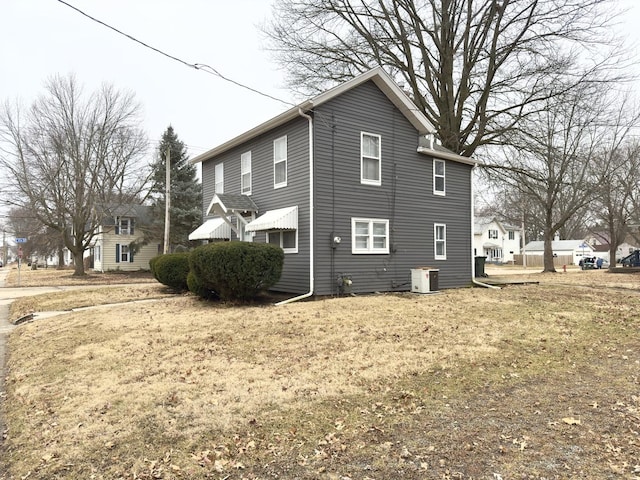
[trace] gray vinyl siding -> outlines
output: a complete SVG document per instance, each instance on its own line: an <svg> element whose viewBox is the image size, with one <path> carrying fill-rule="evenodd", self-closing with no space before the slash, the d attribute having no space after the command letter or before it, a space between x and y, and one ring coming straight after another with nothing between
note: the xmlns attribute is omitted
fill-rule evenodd
<svg viewBox="0 0 640 480"><path fill-rule="evenodd" d="M285 254L285 260L283 272L280 282L275 286L274 290L296 293L306 293L309 289L309 166L308 121L301 117L258 137L211 160L205 161L202 166L203 188L203 212L208 207L214 194L215 186L214 172L216 163L224 162L224 193L241 194L241 154L251 150L252 156L252 193L251 197L258 207L257 218L269 210L298 205L298 253ZM287 135L287 186L274 190L273 140ZM266 232L258 231L253 238L254 242L266 242Z"/></svg>
<svg viewBox="0 0 640 480"><path fill-rule="evenodd" d="M336 279L339 274L350 274L353 281L352 292L410 290L410 268L428 266L440 269L439 288L467 286L471 279L471 166L446 160L446 197L433 195L433 162L431 157L417 153L418 132L372 82L366 82L314 110L316 205L315 213L316 239L315 271L316 295L336 293ZM389 219L391 253L387 254L352 254L351 239L351 221L353 217ZM381 135L382 161L381 186L361 185L360 180L360 134L364 132ZM447 260L434 260L434 223L444 223L447 228ZM339 235L343 240L337 248L331 248L331 237Z"/></svg>

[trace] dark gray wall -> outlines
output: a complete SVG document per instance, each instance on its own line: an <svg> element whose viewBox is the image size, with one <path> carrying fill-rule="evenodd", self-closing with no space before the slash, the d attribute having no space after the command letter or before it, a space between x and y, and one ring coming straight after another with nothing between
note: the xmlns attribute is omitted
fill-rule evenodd
<svg viewBox="0 0 640 480"><path fill-rule="evenodd" d="M301 117L268 133L262 135L239 147L226 152L215 159L203 162L202 168L203 188L203 208L205 212L214 194L214 170L217 163L224 162L224 193L241 194L240 174L241 170L241 154L250 150L252 154L252 198L259 209L257 217L269 210L298 205L298 253L286 254L283 274L280 281L273 289L295 293L306 293L309 289L309 168L308 121ZM287 161L288 175L286 187L274 189L273 166L273 141L286 134L288 155ZM257 232L254 241L266 242L265 232Z"/></svg>
<svg viewBox="0 0 640 480"><path fill-rule="evenodd" d="M471 186L471 166L451 161L446 162L446 197L433 196L432 158L418 153L418 132L372 82L367 82L314 109L315 245L315 294L322 295L336 293L336 279L339 274L351 274L353 281L352 292L410 290L411 268L423 266L439 268L439 288L467 286L472 278ZM308 121L301 117L203 164L203 208L207 208L214 194L214 168L216 163L224 161L225 193L240 193L240 154L252 150L252 197L262 213L268 210L299 205L298 254L286 254L283 276L275 289L295 293L305 293L309 288L309 180ZM351 221L352 217L389 219L392 252L388 254L351 254ZM360 135L362 131L382 135L382 186L360 185ZM286 134L288 138L288 186L280 189L273 189L273 140ZM434 260L434 222L447 224L447 260ZM344 239L336 249L332 249L331 240L335 233ZM265 232L258 232L253 241L265 242Z"/></svg>
<svg viewBox="0 0 640 480"><path fill-rule="evenodd" d="M410 290L411 267L428 266L440 269L439 286L445 288L469 285L471 278L471 166L450 161L446 162L446 197L433 196L432 157L417 153L418 133L408 121L372 82L368 82L315 109L316 235L316 294L336 293L336 277L344 272L353 278L352 292ZM351 217L379 218L390 219L392 254L351 254ZM360 180L360 135L362 131L382 135L382 186L361 185ZM444 223L447 227L447 260L434 260L434 223ZM333 233L344 239L336 249L330 248Z"/></svg>

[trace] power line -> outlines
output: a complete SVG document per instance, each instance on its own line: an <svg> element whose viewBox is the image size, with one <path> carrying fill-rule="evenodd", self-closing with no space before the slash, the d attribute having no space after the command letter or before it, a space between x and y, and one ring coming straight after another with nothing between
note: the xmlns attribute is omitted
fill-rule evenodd
<svg viewBox="0 0 640 480"><path fill-rule="evenodd" d="M258 90L242 83L222 75L218 70L206 64L198 63L190 63L180 58L167 53L144 42L92 16L63 0L56 0L59 2L72 9L93 21L98 23L111 30L145 47L170 59L180 63L188 67L208 73L228 82L257 94L290 106L296 106L294 104Z"/></svg>

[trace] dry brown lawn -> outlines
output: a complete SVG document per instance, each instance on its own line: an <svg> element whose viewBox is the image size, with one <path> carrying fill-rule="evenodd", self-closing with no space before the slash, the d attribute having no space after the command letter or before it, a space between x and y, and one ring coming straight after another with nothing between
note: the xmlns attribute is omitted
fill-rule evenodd
<svg viewBox="0 0 640 480"><path fill-rule="evenodd" d="M24 263L18 272L17 264L12 264L7 279L6 286L11 287L66 286L83 285L81 286L118 284L145 283L156 282L151 273L146 271L125 272L119 271L101 273L88 270L85 276L77 277L73 275L73 268L58 269L54 268L39 268L36 270L32 270Z"/></svg>
<svg viewBox="0 0 640 480"><path fill-rule="evenodd" d="M499 290L481 289L448 290L435 295L392 294L326 299L277 307L269 305L243 307L203 302L189 296L70 314L19 326L11 335L4 413L8 427L0 463L7 479L205 479L571 479L640 479L640 276L593 271L520 277L540 284L512 285Z"/></svg>

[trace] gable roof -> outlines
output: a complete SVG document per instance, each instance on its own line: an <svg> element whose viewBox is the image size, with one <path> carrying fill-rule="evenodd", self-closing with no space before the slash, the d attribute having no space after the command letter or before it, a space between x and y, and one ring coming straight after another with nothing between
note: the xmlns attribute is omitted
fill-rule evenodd
<svg viewBox="0 0 640 480"><path fill-rule="evenodd" d="M101 224L105 226L115 225L116 217L122 217L135 218L138 224L148 224L152 223L152 207L147 205L129 204L123 204L115 206L104 208L102 212L102 219Z"/></svg>
<svg viewBox="0 0 640 480"><path fill-rule="evenodd" d="M407 95L381 67L376 67L315 97L307 100L297 105L277 116L232 139L189 160L191 164L199 163L217 156L260 135L286 123L315 108L368 81L373 81L376 85L417 130L420 135L435 134L435 128ZM423 153L476 165L474 160L460 156L440 146L434 146L433 150L422 147L417 150Z"/></svg>
<svg viewBox="0 0 640 480"><path fill-rule="evenodd" d="M552 242L552 251L565 251L569 250L574 251L583 248L590 251L592 250L592 247L583 240L556 240ZM534 251L544 251L544 241L533 241L526 244L525 250L529 252Z"/></svg>

